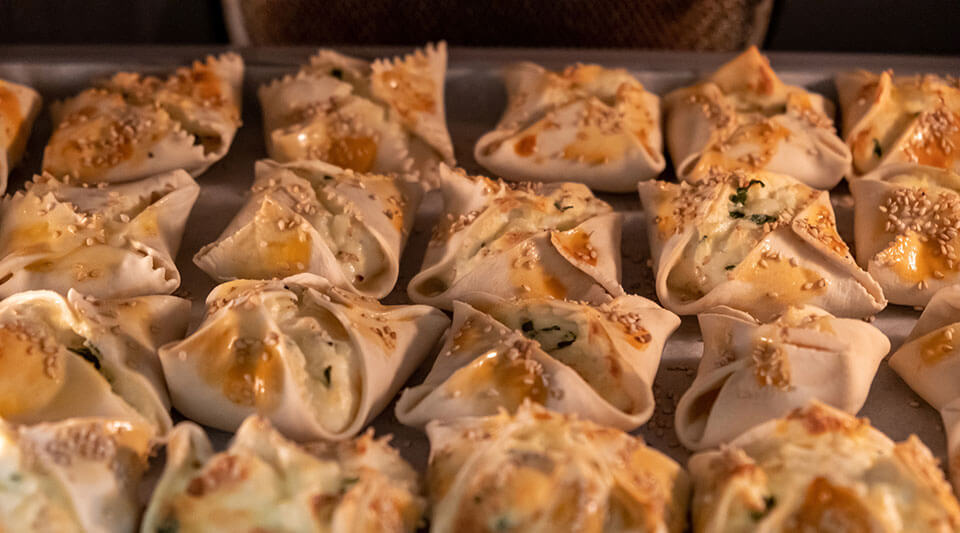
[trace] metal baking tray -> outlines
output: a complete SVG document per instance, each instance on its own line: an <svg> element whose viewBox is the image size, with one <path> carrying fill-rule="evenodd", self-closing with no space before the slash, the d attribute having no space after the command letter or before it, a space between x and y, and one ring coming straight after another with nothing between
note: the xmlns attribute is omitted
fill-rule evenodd
<svg viewBox="0 0 960 533"><path fill-rule="evenodd" d="M513 61L530 60L555 69L574 62L592 62L631 69L647 88L661 95L674 88L690 84L730 58L733 54L557 49L482 49L450 48L446 88L446 110L459 164L471 172L484 173L472 157L475 139L495 125L506 103L499 68ZM192 327L198 324L205 296L215 283L192 263L192 257L201 246L214 240L240 207L252 182L254 160L266 157L257 89L258 85L295 70L315 51L312 47L241 49L247 65L244 86L243 125L226 157L198 179L203 190L189 220L177 261L184 282L177 293L194 301ZM213 47L12 47L0 47L0 77L34 86L43 96L45 104L81 91L94 79L122 69L160 74L209 54L227 50ZM667 343L654 386L656 409L653 419L637 431L648 443L684 464L690 454L678 443L673 428L674 409L679 398L693 380L702 347L696 317L689 316ZM773 68L788 83L802 85L835 100L834 73L859 67L876 71L891 68L900 73L928 72L960 74L960 58L877 55L770 53ZM913 433L918 435L945 464L946 445L939 415L908 388L883 361L861 414L898 442ZM637 194L599 194L624 215L623 284L626 290L655 300L647 243ZM384 300L389 303L409 302L405 292L408 281L419 269L433 224L442 207L439 196L433 192L421 206L413 233L402 258L400 278L395 290ZM421 472L425 469L429 446L422 432L397 423L391 404L372 424L378 435L393 434L392 444ZM40 169L43 148L51 131L49 114L45 110L36 123L25 160L11 175L11 192ZM890 306L878 315L874 324L886 333L896 351L920 314L910 307ZM852 202L844 184L832 193L842 237L852 243ZM341 52L368 58L388 56L408 52L408 47L344 47ZM432 363L428 359L410 380L410 385L421 382ZM230 434L211 430L214 443L223 447ZM673 179L669 167L662 178Z"/></svg>

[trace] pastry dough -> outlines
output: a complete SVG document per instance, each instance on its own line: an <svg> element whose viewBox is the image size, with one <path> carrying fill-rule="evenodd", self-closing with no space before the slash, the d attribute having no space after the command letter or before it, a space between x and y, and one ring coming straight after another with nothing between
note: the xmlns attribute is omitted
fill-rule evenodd
<svg viewBox="0 0 960 533"><path fill-rule="evenodd" d="M934 75L896 76L890 70L879 74L860 70L839 74L835 80L844 119L843 126L844 137L853 155L854 168L860 175L869 172L882 164L908 162L960 172L960 105L960 87L956 78L943 78Z"/></svg>
<svg viewBox="0 0 960 533"><path fill-rule="evenodd" d="M635 295L623 295L601 306L551 299L505 300L477 292L455 302L453 324L442 349L424 383L404 391L397 404L397 418L402 423L421 426L434 419L450 420L463 416L494 415L501 407L513 412L527 399L558 412L573 413L602 424L629 431L646 422L653 413L654 401L652 386L666 339L680 324L679 317L646 299Z"/></svg>
<svg viewBox="0 0 960 533"><path fill-rule="evenodd" d="M880 284L891 303L915 306L924 306L938 290L958 282L960 243L957 232L960 227L960 175L952 171L906 163L884 164L860 179L851 181L850 187L854 200L854 225L857 260Z"/></svg>
<svg viewBox="0 0 960 533"><path fill-rule="evenodd" d="M694 533L744 532L807 532L822 531L912 533L945 533L960 530L960 508L931 452L914 435L901 443L895 443L862 419L813 401L809 406L794 411L783 418L766 422L734 440L728 447L695 455L688 462L694 485L693 511Z"/></svg>
<svg viewBox="0 0 960 533"><path fill-rule="evenodd" d="M5 192L10 171L22 159L34 121L39 113L41 106L41 97L35 90L27 86L0 79L0 196Z"/></svg>
<svg viewBox="0 0 960 533"><path fill-rule="evenodd" d="M65 101L52 103L51 108L54 131L44 152L43 170L57 177L70 176L84 182L123 182L177 169L184 169L194 176L201 174L226 154L240 124L241 93L244 65L240 55L228 53L179 69L166 79L126 72L121 72Z"/></svg>
<svg viewBox="0 0 960 533"><path fill-rule="evenodd" d="M140 505L137 497L138 485L151 449L149 432L125 421L84 418L76 418L59 422L20 427L0 419L0 530L12 532L67 533L135 532L139 517Z"/></svg>
<svg viewBox="0 0 960 533"><path fill-rule="evenodd" d="M474 152L477 161L495 174L511 179L551 182L575 181L584 183L597 191L626 192L633 190L637 182L655 177L665 168L660 120L659 98L644 89L643 85L625 69L607 69L600 66L579 64L568 67L561 72L553 72L533 63L521 61L506 68L504 78L508 94L508 105L496 128L478 139Z"/></svg>
<svg viewBox="0 0 960 533"><path fill-rule="evenodd" d="M97 417L122 420L149 428L155 433L165 433L171 426L169 404L156 351L161 344L180 338L186 333L190 305L187 300L171 296L149 296L120 300L97 300L71 290L66 298L50 291L32 291L16 294L0 302L0 417L8 421L29 424L78 417Z"/></svg>
<svg viewBox="0 0 960 533"><path fill-rule="evenodd" d="M319 161L307 161L281 164L265 160L257 163L253 195L217 240L203 247L193 259L196 264L217 280L280 278L302 272L311 272L325 277L337 286L355 289L366 296L382 298L392 290L398 278L400 257L412 227L422 189L407 176L364 174L342 169Z"/></svg>
<svg viewBox="0 0 960 533"><path fill-rule="evenodd" d="M668 148L678 175L685 180L696 179L703 175L699 171L714 165L751 170L763 170L790 175L813 188L831 189L851 170L851 152L836 134L832 120L834 109L830 101L801 87L784 84L770 67L769 60L752 47L696 85L676 90L664 97Z"/></svg>
<svg viewBox="0 0 960 533"><path fill-rule="evenodd" d="M135 182L97 187L82 186L69 181L59 181L48 176L38 176L23 190L0 201L0 297L31 289L51 289L65 294L70 287L100 298L115 298L154 294L171 293L178 288L181 278L174 262L188 216L199 193L199 187L185 171L177 170Z"/></svg>
<svg viewBox="0 0 960 533"><path fill-rule="evenodd" d="M441 186L446 212L437 224L425 255L422 270L408 284L408 293L412 301L452 310L452 301L470 292L484 292L503 297L551 297L559 299L584 300L600 303L623 293L620 283L620 235L622 216L592 194L585 185L570 183L541 185L528 183L510 185L481 176L469 176L461 170L440 166Z"/></svg>
<svg viewBox="0 0 960 533"><path fill-rule="evenodd" d="M579 420L575 416L557 414L532 404L525 404L514 417L504 413L486 418L463 418L448 422L433 421L426 427L431 449L428 471L428 488L432 503L431 529L432 533L518 531L534 533L564 531L603 532L645 532L678 533L686 530L689 479L682 467L665 455L644 445L642 441L618 430Z"/></svg>
<svg viewBox="0 0 960 533"><path fill-rule="evenodd" d="M723 304L745 311L763 322L781 313L790 305L814 304L839 317L864 317L873 315L886 305L880 286L869 274L858 268L846 245L837 232L835 217L827 192L813 189L788 176L773 173L712 169L694 183L674 184L658 181L640 183L639 191L647 221L656 278L656 290L660 301L666 308L682 315L699 313Z"/></svg>
<svg viewBox="0 0 960 533"><path fill-rule="evenodd" d="M418 475L384 439L374 440L371 431L356 439L339 443L317 442L300 446L286 439L264 419L254 416L245 420L227 450L215 453L202 429L189 422L179 424L171 433L167 448L165 468L147 509L141 530L146 533L175 531L181 533L260 531L293 531L414 533L419 523L426 503L421 496Z"/></svg>
<svg viewBox="0 0 960 533"><path fill-rule="evenodd" d="M362 173L416 172L427 186L435 184L438 162L454 163L454 150L446 124L444 101L444 87L447 59L446 44L442 41L401 57L368 61L341 55L331 50L321 50L295 75L276 80L258 89L263 112L267 150L272 159L282 162L310 159L323 161Z"/></svg>
<svg viewBox="0 0 960 533"><path fill-rule="evenodd" d="M890 357L889 364L913 390L940 412L947 436L950 475L954 487L960 491L960 389L955 385L960 378L960 344L954 343L954 334L960 339L960 286L954 285L938 291L930 301L901 347Z"/></svg>
<svg viewBox="0 0 960 533"><path fill-rule="evenodd" d="M805 406L811 398L819 400L855 415L864 404L880 362L890 349L890 342L880 330L860 320L837 318L814 306L790 307L772 322L760 323L744 313L723 306L698 316L704 347L696 378L677 404L675 426L679 440L687 447L696 450L716 447L731 440L753 426L785 415L795 408Z"/></svg>
<svg viewBox="0 0 960 533"><path fill-rule="evenodd" d="M310 273L273 281L240 280L219 285L207 296L207 313L198 330L184 340L164 346L159 353L174 406L187 417L202 424L233 432L248 415L258 413L268 418L284 434L295 439L344 439L355 435L386 406L420 362L433 348L450 321L438 309L413 305L382 306L376 301L333 286L330 282Z"/></svg>

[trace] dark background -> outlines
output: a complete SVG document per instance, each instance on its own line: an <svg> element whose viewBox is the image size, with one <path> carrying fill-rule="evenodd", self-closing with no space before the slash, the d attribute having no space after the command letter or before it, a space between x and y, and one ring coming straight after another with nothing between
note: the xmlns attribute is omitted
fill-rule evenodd
<svg viewBox="0 0 960 533"><path fill-rule="evenodd" d="M631 2L564 0L524 0L455 2L450 0L402 1L369 0L355 4L360 11L378 5L380 16L373 23L384 28L348 39L353 21L320 20L318 24L343 30L325 39L322 31L306 40L314 44L343 44L347 41L374 44L419 44L428 39L446 38L451 44L506 46L624 46L621 41L603 41L603 29L598 37L538 32L537 24L557 26L551 16L587 16L601 20L614 4L619 11L630 10ZM910 53L960 55L960 0L775 0L763 47L773 50ZM0 44L208 44L229 42L220 0L0 0ZM351 0L317 0L317 18L323 17L325 7L334 13L351 13ZM502 26L484 23L471 26L469 31L453 31L449 26L481 19L486 10L486 20L502 20ZM681 10L692 4L692 0L660 0L665 9ZM424 22L420 27L410 27L406 21L411 16ZM399 25L403 31L392 31ZM290 39L302 43L305 39Z"/></svg>

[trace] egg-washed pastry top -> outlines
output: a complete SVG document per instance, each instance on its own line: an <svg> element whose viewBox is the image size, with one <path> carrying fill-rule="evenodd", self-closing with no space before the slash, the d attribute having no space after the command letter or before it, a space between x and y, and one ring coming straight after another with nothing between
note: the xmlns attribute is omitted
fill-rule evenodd
<svg viewBox="0 0 960 533"><path fill-rule="evenodd" d="M382 175L345 170L319 161L280 163L264 160L257 162L252 196L216 241L203 247L194 258L196 264L217 280L281 278L301 272L311 272L325 277L337 286L354 289L367 296L382 298L392 290L398 278L400 257L412 227L422 190L408 175Z"/></svg>
<svg viewBox="0 0 960 533"><path fill-rule="evenodd" d="M447 58L446 43L430 44L402 57L370 61L344 56L326 48L319 51L294 75L289 75L260 87L258 94L263 112L267 152L272 159L282 162L307 159L324 161L339 167L365 173L415 172L429 186L435 185L438 162L454 165L454 151L445 119L444 92Z"/></svg>
<svg viewBox="0 0 960 533"><path fill-rule="evenodd" d="M960 286L954 285L940 290L932 298L901 347L890 357L889 364L914 391L940 412L947 437L948 463L951 480L955 488L960 488L960 390L956 385L960 377Z"/></svg>
<svg viewBox="0 0 960 533"><path fill-rule="evenodd" d="M0 196L5 192L10 171L22 158L34 121L39 113L42 100L38 92L30 87L5 80L0 79Z"/></svg>
<svg viewBox="0 0 960 533"><path fill-rule="evenodd" d="M421 305L384 305L349 290L334 287L329 281L312 274L301 274L281 280L267 281L239 280L218 285L208 296L206 314L199 328L184 340L163 346L159 355L174 406L187 417L205 425L233 432L247 416L257 413L269 419L284 434L295 439L342 439L354 436L384 408L427 354L431 353L450 320L439 310Z"/></svg>
<svg viewBox="0 0 960 533"><path fill-rule="evenodd" d="M895 76L891 70L879 74L858 70L837 75L835 81L843 117L843 135L853 155L854 170L859 174L865 174L883 164L905 162L960 171L960 83L957 78L932 75Z"/></svg>
<svg viewBox="0 0 960 533"><path fill-rule="evenodd" d="M95 418L72 418L64 421L27 426L14 424L0 419L0 530L12 532L59 533L103 533L136 531L141 508L137 495L141 475L146 469L151 447L150 433L127 421Z"/></svg>
<svg viewBox="0 0 960 533"><path fill-rule="evenodd" d="M534 404L524 404L514 416L505 413L483 418L462 418L448 422L435 421L426 426L431 448L427 483L431 503L431 532L436 533L465 532L515 532L544 533L560 531L576 531L596 533L639 532L680 533L686 529L689 483L686 471L669 457L645 445L640 438L572 416L554 413Z"/></svg>
<svg viewBox="0 0 960 533"><path fill-rule="evenodd" d="M619 192L632 191L638 181L656 177L665 167L660 120L659 97L645 90L640 82L625 69L610 69L595 65L575 64L555 73L531 62L520 62L507 67L503 73L507 92L507 106L496 128L479 138L474 151L476 160L490 171L507 179L552 182L579 181L596 190Z"/></svg>
<svg viewBox="0 0 960 533"><path fill-rule="evenodd" d="M636 295L622 295L605 304L594 306L584 303L542 298L508 300L477 293L455 302L453 323L431 371L422 384L405 390L397 404L397 419L403 423L421 426L434 419L449 420L459 417L493 415L503 408L513 412L526 400L541 404L554 411L579 414L583 418L629 431L646 422L653 413L654 401L652 386L666 339L680 324L680 318L651 301Z"/></svg>
<svg viewBox="0 0 960 533"><path fill-rule="evenodd" d="M240 55L229 52L180 69L165 79L123 71L66 100L50 104L54 130L44 152L43 171L58 177L70 176L86 183L128 181L176 169L183 169L197 177L226 154L240 124L241 94L244 65Z"/></svg>
<svg viewBox="0 0 960 533"><path fill-rule="evenodd" d="M374 439L371 431L355 439L338 443L320 442L298 445L285 438L264 419L253 416L244 421L229 446L221 452L215 452L202 429L190 422L181 423L171 432L167 447L165 466L144 517L140 533L161 533L254 532L413 533L419 524L426 503L421 496L418 475L384 439Z"/></svg>
<svg viewBox="0 0 960 533"><path fill-rule="evenodd" d="M503 297L543 297L600 302L623 293L620 283L620 243L622 215L614 212L610 205L595 197L585 185L573 183L538 184L534 183L508 184L481 176L469 176L464 171L441 166L440 171L445 210L434 228L421 271L408 283L408 294L412 301L452 310L452 301L472 292L484 292Z"/></svg>
<svg viewBox="0 0 960 533"><path fill-rule="evenodd" d="M701 313L721 304L745 311L763 322L783 312L790 305L812 304L841 317L866 317L874 314L887 305L881 289L872 277L857 266L845 243L838 235L835 216L827 192L814 189L788 176L764 171L724 170L712 168L695 182L676 184L658 181L640 183L639 189L647 224L656 277L656 292L663 306L681 315Z"/></svg>
<svg viewBox="0 0 960 533"><path fill-rule="evenodd" d="M678 176L689 181L703 175L697 172L712 165L751 170L764 170L791 175L809 186L820 189L829 189L836 185L851 168L851 152L836 134L832 119L834 111L832 102L801 87L785 84L772 69L768 59L753 46L695 85L675 90L664 97L667 145Z"/></svg>
<svg viewBox="0 0 960 533"><path fill-rule="evenodd" d="M693 510L693 533L774 531L791 532L822 532L826 531L903 533L952 532L960 529L960 507L931 452L915 435L897 444L862 419L813 401L809 406L794 411L783 418L766 422L736 439L727 447L694 455L688 464L694 487Z"/></svg>
<svg viewBox="0 0 960 533"><path fill-rule="evenodd" d="M17 294L0 301L0 418L13 422L30 424L76 417L101 417L128 421L148 428L155 433L165 433L171 426L168 401L161 368L156 353L160 344L181 338L186 331L190 305L187 300L171 296L150 296L119 300L97 300L71 290L67 297L48 291L31 291Z"/></svg>
<svg viewBox="0 0 960 533"><path fill-rule="evenodd" d="M960 175L954 171L906 163L884 164L860 179L851 181L850 186L854 201L854 230L858 262L878 281L890 303L915 306L924 306L938 290L957 283L960 266Z"/></svg>
<svg viewBox="0 0 960 533"><path fill-rule="evenodd" d="M178 251L187 218L199 194L199 187L186 171L177 170L129 183L103 185L94 187L69 180L60 181L49 176L36 176L26 189L0 200L0 297L31 289L49 289L65 294L70 287L100 298L128 297L151 294L170 294L178 288L181 278L174 261Z"/></svg>
<svg viewBox="0 0 960 533"><path fill-rule="evenodd" d="M864 404L880 362L890 349L890 342L881 331L869 324L857 319L839 319L814 306L790 307L772 322L760 323L745 313L721 306L698 316L703 339L703 352L695 379L677 404L674 424L679 440L688 448L699 450L720 446L752 427L787 414L793 409L805 406L813 398L855 415Z"/></svg>

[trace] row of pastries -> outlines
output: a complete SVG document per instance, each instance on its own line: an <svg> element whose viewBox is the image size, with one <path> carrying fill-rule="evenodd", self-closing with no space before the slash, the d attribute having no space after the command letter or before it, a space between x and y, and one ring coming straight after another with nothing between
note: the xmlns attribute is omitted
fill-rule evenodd
<svg viewBox="0 0 960 533"><path fill-rule="evenodd" d="M834 133L832 104L821 96L783 83L754 48L691 87L676 90L661 101L625 70L580 64L555 73L526 62L505 69L508 105L495 129L477 140L474 157L489 170L519 182L470 175L456 167L443 107L447 48L441 43L402 57L369 62L322 50L297 72L260 87L268 159L257 162L249 198L219 237L198 251L193 262L220 284L207 297L202 323L188 335L189 301L172 295L181 282L174 259L200 187L194 179L226 154L239 125L243 60L232 53L179 69L167 78L120 73L50 108L55 125L39 176L0 202L0 527L16 531L237 531L414 531L427 513L433 531L685 531L690 506L694 531L960 531L960 508L933 456L915 437L897 445L856 417L891 342L866 321L888 303L928 306L890 365L944 416L951 461L959 460L952 337L960 295L953 287L957 173L951 156L957 129L955 80L856 73L837 78L847 143ZM696 379L677 405L675 427L682 444L697 452L685 468L630 434L654 414L653 382L667 338L681 325L678 315L698 315L704 343ZM622 216L590 190L627 192L637 187L644 207L660 304L625 292L620 284ZM445 203L420 269L405 289L413 305L384 305L377 300L393 291L420 199L435 188ZM424 481L387 442L362 431L399 395L394 414L401 423L426 430L431 460ZM5 171L19 158L40 98L27 87L3 82ZM859 265L839 235L828 191L844 176L852 177ZM161 442L167 457L141 521L136 486ZM203 430L189 421L173 426L171 406L193 422L237 433L226 450L214 451ZM681 183L649 181L665 168L661 125ZM436 353L424 382L401 391L408 378Z"/></svg>

